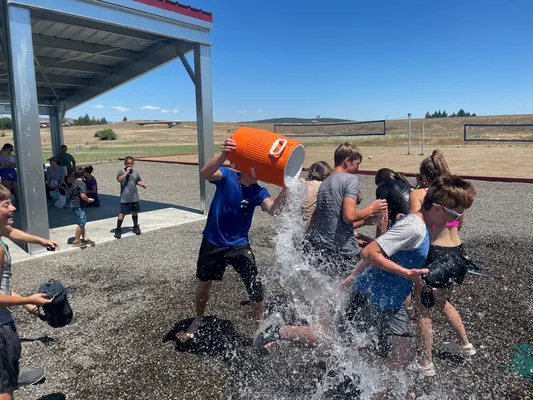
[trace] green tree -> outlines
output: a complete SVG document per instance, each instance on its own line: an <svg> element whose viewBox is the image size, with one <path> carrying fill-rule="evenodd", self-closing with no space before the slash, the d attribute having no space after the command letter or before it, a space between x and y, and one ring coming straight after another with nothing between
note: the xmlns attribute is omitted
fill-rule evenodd
<svg viewBox="0 0 533 400"><path fill-rule="evenodd" d="M444 109L442 113L442 118L447 118L448 116L448 115Z"/></svg>
<svg viewBox="0 0 533 400"><path fill-rule="evenodd" d="M465 111L462 109L460 109L457 115L459 117L464 117L465 115Z"/></svg>
<svg viewBox="0 0 533 400"><path fill-rule="evenodd" d="M126 122L128 120L126 116L124 116L123 121L124 122Z"/></svg>
<svg viewBox="0 0 533 400"><path fill-rule="evenodd" d="M430 111L426 112L425 116L426 120L427 118L431 118L431 116L429 112Z"/></svg>

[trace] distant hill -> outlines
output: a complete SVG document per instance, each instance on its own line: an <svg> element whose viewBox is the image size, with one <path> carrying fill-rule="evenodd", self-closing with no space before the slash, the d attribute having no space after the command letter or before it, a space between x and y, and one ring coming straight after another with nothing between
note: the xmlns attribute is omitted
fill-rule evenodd
<svg viewBox="0 0 533 400"><path fill-rule="evenodd" d="M286 117L281 118L276 118L260 120L252 121L248 122L255 123L263 123L274 124L289 123L293 124L320 123L330 123L347 122L351 122L351 120L335 118L322 118L318 119L314 118L302 118Z"/></svg>

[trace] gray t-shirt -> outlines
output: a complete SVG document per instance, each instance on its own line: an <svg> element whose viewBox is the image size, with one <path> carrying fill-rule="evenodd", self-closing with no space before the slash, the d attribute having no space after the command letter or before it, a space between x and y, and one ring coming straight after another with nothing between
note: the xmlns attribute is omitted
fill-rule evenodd
<svg viewBox="0 0 533 400"><path fill-rule="evenodd" d="M70 191L71 195L71 207L79 207L84 208L86 205L85 201L81 200L81 196L80 193L87 193L87 190L86 183L79 179L76 179L72 184Z"/></svg>
<svg viewBox="0 0 533 400"><path fill-rule="evenodd" d="M376 239L376 241L387 256L390 258L399 251L409 251L418 249L426 238L427 232L427 228L423 220L415 214L410 214L394 224L387 232Z"/></svg>
<svg viewBox="0 0 533 400"><path fill-rule="evenodd" d="M121 183L121 196L120 203L132 203L139 202L138 190L137 185L141 178L139 174L136 170L132 170ZM123 167L118 173L117 178L123 175L126 171Z"/></svg>
<svg viewBox="0 0 533 400"><path fill-rule="evenodd" d="M310 235L309 239L312 244L318 247L324 247L335 251L346 256L352 256L360 253L360 249L354 236L354 231L353 224L347 224L343 219L343 202L344 198L351 198L356 199L358 191L358 177L352 174L341 172L332 174L322 182L318 191L316 214L316 223Z"/></svg>
<svg viewBox="0 0 533 400"><path fill-rule="evenodd" d="M4 249L5 258L2 261L2 266L0 269L0 293L7 295L12 295L12 282L11 261L11 257L7 246L0 238L0 244ZM13 320L11 315L11 311L6 307L0 307L0 325L9 323Z"/></svg>

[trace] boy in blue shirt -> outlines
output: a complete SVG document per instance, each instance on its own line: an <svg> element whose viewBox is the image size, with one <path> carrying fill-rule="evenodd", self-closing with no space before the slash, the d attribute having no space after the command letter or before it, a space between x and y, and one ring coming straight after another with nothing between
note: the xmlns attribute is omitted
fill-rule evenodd
<svg viewBox="0 0 533 400"><path fill-rule="evenodd" d="M281 201L273 201L267 189L257 185L257 179L242 173L237 172L222 166L227 158L227 153L237 150L235 140L227 139L221 147L222 153L207 162L200 172L201 177L208 180L216 186L216 191L210 208L197 263L197 285L195 295L196 316L187 331L187 335L192 338L201 324L213 279L221 281L227 265L232 265L243 281L249 297L254 318L258 320L262 318L264 310L264 302L263 289L258 273L254 256L248 240L248 234L256 207L261 206L262 210L274 216L280 205Z"/></svg>

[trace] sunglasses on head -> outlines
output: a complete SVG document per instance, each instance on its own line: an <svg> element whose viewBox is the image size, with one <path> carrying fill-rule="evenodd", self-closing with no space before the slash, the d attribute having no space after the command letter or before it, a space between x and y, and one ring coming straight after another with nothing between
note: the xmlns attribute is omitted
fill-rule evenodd
<svg viewBox="0 0 533 400"><path fill-rule="evenodd" d="M460 217L463 216L463 213L459 213L452 209L446 207L440 204L436 203L432 203L433 206L438 206L442 207L445 211L455 216L454 222L455 221L459 220Z"/></svg>

